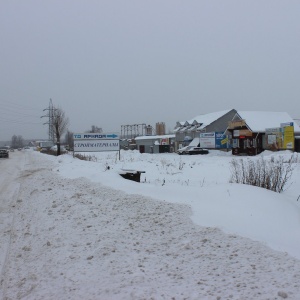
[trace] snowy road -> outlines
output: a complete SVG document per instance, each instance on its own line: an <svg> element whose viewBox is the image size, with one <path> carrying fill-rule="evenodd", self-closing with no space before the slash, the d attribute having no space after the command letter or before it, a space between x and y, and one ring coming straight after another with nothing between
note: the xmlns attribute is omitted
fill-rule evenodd
<svg viewBox="0 0 300 300"><path fill-rule="evenodd" d="M43 155L36 155L30 152L14 152L9 160L0 160L1 173L8 174L0 178L1 198L0 208L1 218L1 297L6 300L13 299L221 299L299 299L300 291L300 261L282 253L274 251L256 242L233 235L227 235L214 228L205 228L194 225L190 219L191 209L187 206L159 201L137 195L127 195L122 192L89 181L83 178L73 180L60 178L56 160Z"/></svg>
<svg viewBox="0 0 300 300"><path fill-rule="evenodd" d="M14 219L15 205L17 201L17 196L19 189L18 177L24 165L25 160L25 156L18 153L13 153L14 159L0 159L0 224L1 241L0 246L0 268L1 280L3 280L5 272L5 267L7 260L9 256L9 251L11 239L11 234L13 226ZM3 290L1 287L0 296L2 295ZM1 286L3 286L2 281L1 282Z"/></svg>

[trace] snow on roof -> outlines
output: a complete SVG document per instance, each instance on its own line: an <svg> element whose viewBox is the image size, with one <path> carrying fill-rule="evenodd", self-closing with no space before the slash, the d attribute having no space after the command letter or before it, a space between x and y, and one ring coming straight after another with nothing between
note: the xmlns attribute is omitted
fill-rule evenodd
<svg viewBox="0 0 300 300"><path fill-rule="evenodd" d="M200 115L188 121L186 121L190 124L192 124L195 119L198 123L204 124L200 127L205 127L209 125L213 122L220 118L226 114L231 111L231 110L232 109L228 110L216 112Z"/></svg>
<svg viewBox="0 0 300 300"><path fill-rule="evenodd" d="M139 136L135 138L135 140L139 140L154 139L160 139L171 138L175 138L175 135L173 134L169 134L171 135L160 135L144 136Z"/></svg>
<svg viewBox="0 0 300 300"><path fill-rule="evenodd" d="M247 125L251 131L256 132L265 132L266 128L278 128L283 123L288 123L293 122L294 124L294 132L300 133L300 128L298 124L294 121L288 113L284 112L277 112L257 111L237 111L238 115L243 119L244 119Z"/></svg>

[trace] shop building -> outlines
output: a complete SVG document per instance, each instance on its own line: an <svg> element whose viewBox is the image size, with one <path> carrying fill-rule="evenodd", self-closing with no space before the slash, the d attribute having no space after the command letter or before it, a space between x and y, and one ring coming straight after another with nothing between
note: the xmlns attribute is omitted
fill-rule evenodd
<svg viewBox="0 0 300 300"><path fill-rule="evenodd" d="M279 150L290 150L295 151L295 141L300 135L300 128L298 124L294 122L287 112L274 112L252 111L238 111L233 118L228 124L228 131L232 137L231 143L232 147L232 154L237 155L256 155L265 150L270 150L274 151Z"/></svg>
<svg viewBox="0 0 300 300"><path fill-rule="evenodd" d="M228 122L231 121L237 112L235 109L223 111L200 115L190 120L182 122L177 122L174 130L175 136L175 151L182 147L188 145L195 139L199 139L201 133L213 133L218 132L225 133L228 126Z"/></svg>

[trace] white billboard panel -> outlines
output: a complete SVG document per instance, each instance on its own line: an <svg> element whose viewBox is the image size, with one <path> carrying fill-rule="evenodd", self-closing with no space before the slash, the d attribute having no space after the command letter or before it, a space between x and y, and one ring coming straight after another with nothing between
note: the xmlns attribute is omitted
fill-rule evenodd
<svg viewBox="0 0 300 300"><path fill-rule="evenodd" d="M120 149L120 145L119 140L114 140L110 139L106 140L103 139L99 140L92 140L88 139L86 140L74 140L74 152L92 152L113 151L119 151Z"/></svg>
<svg viewBox="0 0 300 300"><path fill-rule="evenodd" d="M213 149L216 147L215 144L215 133L213 132L209 132L211 133L200 133L200 147L204 148L208 148Z"/></svg>

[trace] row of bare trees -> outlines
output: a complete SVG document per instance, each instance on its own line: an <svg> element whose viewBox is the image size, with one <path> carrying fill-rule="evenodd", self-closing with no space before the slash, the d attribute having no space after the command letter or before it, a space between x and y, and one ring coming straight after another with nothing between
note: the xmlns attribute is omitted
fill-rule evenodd
<svg viewBox="0 0 300 300"><path fill-rule="evenodd" d="M24 145L24 140L22 136L20 135L16 136L18 135L13 135L11 141L11 148L16 149L18 148L22 148Z"/></svg>

